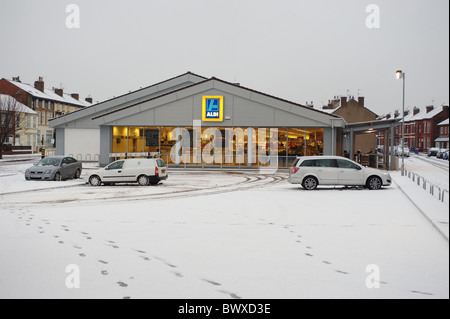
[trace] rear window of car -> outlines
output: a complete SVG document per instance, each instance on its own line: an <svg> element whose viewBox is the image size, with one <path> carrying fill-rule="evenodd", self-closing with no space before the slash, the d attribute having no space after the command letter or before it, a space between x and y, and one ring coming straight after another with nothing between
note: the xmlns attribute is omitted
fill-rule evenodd
<svg viewBox="0 0 450 319"><path fill-rule="evenodd" d="M300 167L316 167L317 165L316 160L305 160L301 163Z"/></svg>
<svg viewBox="0 0 450 319"><path fill-rule="evenodd" d="M296 167L297 165L300 160L300 159L297 158L294 162L293 161L292 167Z"/></svg>
<svg viewBox="0 0 450 319"><path fill-rule="evenodd" d="M166 166L165 162L163 161L165 160L159 159L156 160L157 164L158 167L162 167Z"/></svg>

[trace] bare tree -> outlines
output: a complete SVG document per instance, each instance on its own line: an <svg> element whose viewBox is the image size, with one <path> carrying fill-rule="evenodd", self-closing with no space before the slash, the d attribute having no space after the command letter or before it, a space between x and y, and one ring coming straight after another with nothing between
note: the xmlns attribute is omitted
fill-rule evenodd
<svg viewBox="0 0 450 319"><path fill-rule="evenodd" d="M11 138L13 139L16 133L22 129L26 129L26 117L24 113L24 106L14 98L8 95L0 95L0 159L2 159L3 153L3 145L7 143Z"/></svg>

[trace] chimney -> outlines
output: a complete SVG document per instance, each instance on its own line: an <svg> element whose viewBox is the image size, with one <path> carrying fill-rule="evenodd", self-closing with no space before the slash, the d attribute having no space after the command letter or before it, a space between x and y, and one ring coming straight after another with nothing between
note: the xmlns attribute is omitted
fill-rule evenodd
<svg viewBox="0 0 450 319"><path fill-rule="evenodd" d="M42 92L44 92L44 84L43 77L39 77L39 80L37 81L35 81L34 86L36 89Z"/></svg>
<svg viewBox="0 0 450 319"><path fill-rule="evenodd" d="M414 107L413 110L413 115L415 115L419 113L420 111L421 110L417 107Z"/></svg>
<svg viewBox="0 0 450 319"><path fill-rule="evenodd" d="M56 94L62 97L63 97L63 89L59 89L55 88L54 90Z"/></svg>
<svg viewBox="0 0 450 319"><path fill-rule="evenodd" d="M391 118L391 114L390 113L386 115L386 119L390 119Z"/></svg>
<svg viewBox="0 0 450 319"><path fill-rule="evenodd" d="M432 104L431 106L427 106L426 109L426 113L428 113L434 109L434 107Z"/></svg>
<svg viewBox="0 0 450 319"><path fill-rule="evenodd" d="M73 93L72 92L71 97L77 100L79 100L79 94L77 93Z"/></svg>
<svg viewBox="0 0 450 319"><path fill-rule="evenodd" d="M84 99L86 100L85 101L91 104L93 104L93 100L92 97L88 97Z"/></svg>
<svg viewBox="0 0 450 319"><path fill-rule="evenodd" d="M364 107L364 97L360 97L362 96L358 97L358 104L360 107Z"/></svg>
<svg viewBox="0 0 450 319"><path fill-rule="evenodd" d="M397 118L399 116L399 112L400 111L396 110L394 112L394 118Z"/></svg>
<svg viewBox="0 0 450 319"><path fill-rule="evenodd" d="M20 78L19 76L15 77L14 78L13 76L12 81L21 83Z"/></svg>
<svg viewBox="0 0 450 319"><path fill-rule="evenodd" d="M343 96L345 97L341 97L341 107L343 107L347 105L347 97Z"/></svg>

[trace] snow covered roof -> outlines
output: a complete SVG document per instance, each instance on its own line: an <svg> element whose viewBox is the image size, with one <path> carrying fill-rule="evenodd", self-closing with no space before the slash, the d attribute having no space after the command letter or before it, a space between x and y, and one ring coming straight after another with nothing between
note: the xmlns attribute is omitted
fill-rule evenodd
<svg viewBox="0 0 450 319"><path fill-rule="evenodd" d="M44 93L29 84L8 80L7 81L25 91L36 98L49 100L74 105L85 107L91 106L92 104L86 101L81 100L77 100L69 94L63 93L63 96L57 95L54 91L50 89L44 88Z"/></svg>
<svg viewBox="0 0 450 319"><path fill-rule="evenodd" d="M409 111L407 115L405 115L405 122L408 122L421 120L430 119L437 115L444 110L441 106L437 106L439 107L434 107L431 111L427 112L427 107L422 107L418 113L414 115L414 110L409 109L408 111ZM395 112L399 112L398 111L393 112L388 113L382 117L386 118L387 115L390 115L390 118L395 118ZM397 115L397 118L401 118L402 115L400 110L398 117Z"/></svg>
<svg viewBox="0 0 450 319"><path fill-rule="evenodd" d="M449 125L449 119L447 119L443 121L438 124L439 126L448 125Z"/></svg>
<svg viewBox="0 0 450 319"><path fill-rule="evenodd" d="M6 107L8 104L8 100L12 99L13 100L17 103L17 111L22 113L31 114L35 114L37 115L38 113L34 111L25 105L19 102L15 99L12 97L8 95L0 94L0 103L1 101L0 106L2 109L6 109Z"/></svg>

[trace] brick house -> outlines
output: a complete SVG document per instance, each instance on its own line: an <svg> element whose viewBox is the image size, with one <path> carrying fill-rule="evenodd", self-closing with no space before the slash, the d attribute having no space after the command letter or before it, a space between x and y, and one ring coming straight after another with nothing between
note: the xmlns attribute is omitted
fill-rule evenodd
<svg viewBox="0 0 450 319"><path fill-rule="evenodd" d="M328 113L342 117L348 123L359 123L363 122L374 121L377 119L378 115L373 112L369 109L365 107L365 101L364 97L358 97L357 100L353 97L334 97L334 99L329 101L327 105L322 107L322 110ZM369 133L359 134L355 136L354 146L353 149L362 153L376 152L376 133ZM348 151L350 148L344 141L343 151Z"/></svg>
<svg viewBox="0 0 450 319"><path fill-rule="evenodd" d="M49 147L53 146L54 136L54 130L48 126L48 121L54 118L91 106L93 102L91 97L80 101L78 93L69 94L65 93L63 89L51 88L46 88L42 77L35 81L33 85L22 83L19 77L14 77L11 81L4 78L0 79L0 93L11 96L34 111L38 113L37 130L35 135L27 146L32 146L33 151L38 150L40 146ZM21 140L20 144L26 143Z"/></svg>
<svg viewBox="0 0 450 319"><path fill-rule="evenodd" d="M438 122L438 127L439 135L437 139L435 139L435 146L442 149L448 149L449 147L449 120L447 117L447 119L439 123Z"/></svg>
<svg viewBox="0 0 450 319"><path fill-rule="evenodd" d="M446 104L440 107L427 106L423 109L421 109L414 107L412 111L405 111L404 125L405 127L404 136L405 138L404 143L410 148L416 149L420 152L425 152L430 148L435 146L435 141L439 136L439 129L438 124L449 118L449 108ZM402 131L402 126L400 125L394 129L394 145L401 145ZM393 114L389 114L384 116L385 119L394 118L402 119L402 115L397 110ZM384 139L383 134L379 134L378 143L382 144Z"/></svg>

